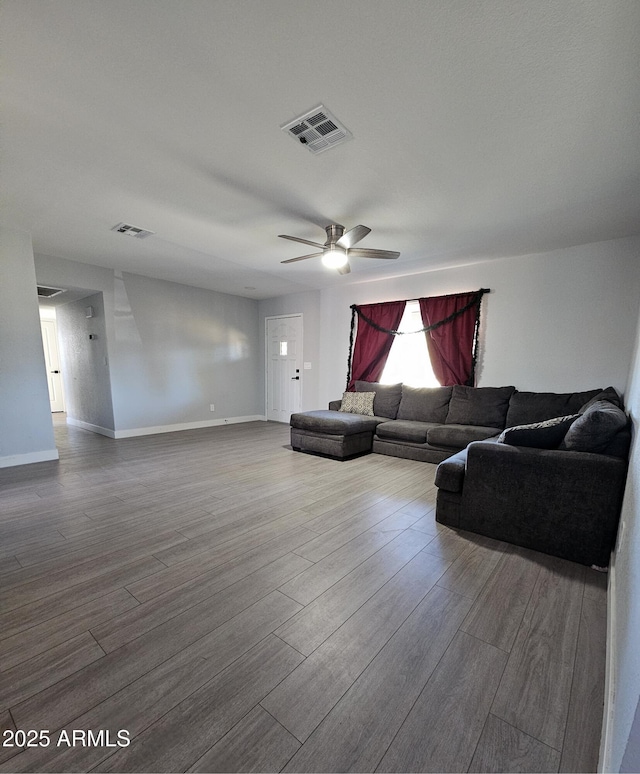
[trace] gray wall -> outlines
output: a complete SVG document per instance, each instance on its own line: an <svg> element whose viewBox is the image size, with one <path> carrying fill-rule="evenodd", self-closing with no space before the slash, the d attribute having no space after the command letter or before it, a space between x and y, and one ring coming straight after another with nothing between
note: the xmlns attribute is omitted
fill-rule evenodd
<svg viewBox="0 0 640 774"><path fill-rule="evenodd" d="M46 376L36 288L34 261L30 235L0 227L0 467L53 459L57 459Z"/></svg>
<svg viewBox="0 0 640 774"><path fill-rule="evenodd" d="M77 301L59 306L57 311L58 335L60 343L66 410L68 418L105 430L115 431L111 391L103 295L98 293ZM92 318L87 318L86 308L90 306L93 312Z"/></svg>
<svg viewBox="0 0 640 774"><path fill-rule="evenodd" d="M252 300L164 281L124 273L115 277L115 338L111 361L112 390L118 430L263 415L265 410L259 392L258 302ZM215 404L215 412L211 414L209 406Z"/></svg>
<svg viewBox="0 0 640 774"><path fill-rule="evenodd" d="M116 435L216 422L262 417L264 410L257 301L42 255L35 257L38 282L93 289L102 292L114 429ZM84 299L79 304L82 309L89 303ZM213 414L208 407L212 402L216 406Z"/></svg>

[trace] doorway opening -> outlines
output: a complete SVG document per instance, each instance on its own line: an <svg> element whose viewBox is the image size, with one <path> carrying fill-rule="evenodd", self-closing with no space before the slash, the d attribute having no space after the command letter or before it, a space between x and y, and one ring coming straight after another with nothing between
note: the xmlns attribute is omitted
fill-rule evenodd
<svg viewBox="0 0 640 774"><path fill-rule="evenodd" d="M55 307L44 306L40 306L40 321L50 403L52 413L61 413L65 411L64 393L56 313Z"/></svg>

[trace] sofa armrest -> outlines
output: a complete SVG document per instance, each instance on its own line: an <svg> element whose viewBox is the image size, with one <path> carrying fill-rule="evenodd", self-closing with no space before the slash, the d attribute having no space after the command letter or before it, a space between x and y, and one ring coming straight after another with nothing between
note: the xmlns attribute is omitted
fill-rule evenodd
<svg viewBox="0 0 640 774"><path fill-rule="evenodd" d="M436 488L452 492L461 492L463 488L466 468L467 449L465 448L442 462L437 467L434 481Z"/></svg>
<svg viewBox="0 0 640 774"><path fill-rule="evenodd" d="M546 450L486 442L474 442L468 446L461 512L460 527L585 564L607 566L614 545L626 476L626 461L604 455L570 451Z"/></svg>
<svg viewBox="0 0 640 774"><path fill-rule="evenodd" d="M342 399L338 400L330 401L328 405L328 409L330 410L339 411L342 403Z"/></svg>

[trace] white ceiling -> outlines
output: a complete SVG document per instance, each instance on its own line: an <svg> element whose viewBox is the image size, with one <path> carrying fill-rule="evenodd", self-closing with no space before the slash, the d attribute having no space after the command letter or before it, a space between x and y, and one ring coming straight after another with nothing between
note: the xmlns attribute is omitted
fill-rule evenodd
<svg viewBox="0 0 640 774"><path fill-rule="evenodd" d="M634 0L152 0L2 0L2 224L31 232L36 252L256 298L497 257L525 254L640 233L640 2ZM323 243L324 226L332 222L373 228L360 246L401 251L398 261L352 260L352 274L341 277L314 259L284 266L279 262L314 250L276 237L281 232ZM281 125L322 102L354 134L354 139L315 157L279 129ZM146 240L134 240L109 230L120 220L156 232Z"/></svg>

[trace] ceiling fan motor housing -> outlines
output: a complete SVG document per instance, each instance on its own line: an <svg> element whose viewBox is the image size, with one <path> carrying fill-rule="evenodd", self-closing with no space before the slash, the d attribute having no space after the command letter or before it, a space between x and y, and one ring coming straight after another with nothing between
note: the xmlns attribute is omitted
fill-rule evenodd
<svg viewBox="0 0 640 774"><path fill-rule="evenodd" d="M327 240L324 245L328 246L334 244L343 236L345 230L344 226L337 224L333 224L325 227L327 235Z"/></svg>

